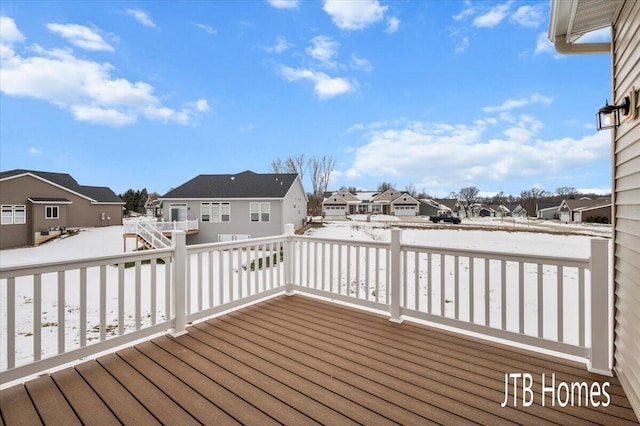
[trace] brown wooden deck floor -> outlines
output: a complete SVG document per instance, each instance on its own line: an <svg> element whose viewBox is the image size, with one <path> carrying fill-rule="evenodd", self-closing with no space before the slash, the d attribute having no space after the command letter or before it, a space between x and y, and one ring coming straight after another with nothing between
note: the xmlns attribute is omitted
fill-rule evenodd
<svg viewBox="0 0 640 426"><path fill-rule="evenodd" d="M617 379L590 374L583 365L459 335L412 323L394 324L382 316L300 296L281 296L191 327L188 334L175 339L165 336L75 366L0 392L1 423L6 424L195 424L332 424L491 424L631 424L637 421ZM541 405L541 373L556 374L556 382L610 382L611 404L606 408L585 407L583 395L582 406L551 407L551 397L547 397L545 407ZM515 408L512 397L503 409L505 373L532 373L534 380L534 405L523 408L521 396Z"/></svg>

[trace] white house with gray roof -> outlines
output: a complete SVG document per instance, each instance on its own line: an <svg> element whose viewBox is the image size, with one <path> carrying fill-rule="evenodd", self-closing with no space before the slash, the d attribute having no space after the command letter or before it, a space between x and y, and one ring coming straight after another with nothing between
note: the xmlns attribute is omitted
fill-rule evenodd
<svg viewBox="0 0 640 426"><path fill-rule="evenodd" d="M237 174L199 175L161 196L164 221L178 222L198 220L198 232L187 236L187 244L194 244L262 237L283 234L287 223L292 223L297 228L303 224L307 215L307 197L298 174L259 174L248 170Z"/></svg>

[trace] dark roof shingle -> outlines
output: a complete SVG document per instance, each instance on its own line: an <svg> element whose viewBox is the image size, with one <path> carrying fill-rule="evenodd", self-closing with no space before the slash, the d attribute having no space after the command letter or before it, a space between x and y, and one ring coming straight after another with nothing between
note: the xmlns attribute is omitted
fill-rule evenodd
<svg viewBox="0 0 640 426"><path fill-rule="evenodd" d="M222 199L245 198L280 198L284 197L296 179L297 174L258 174L248 170L237 174L205 175L199 175L176 188L171 190L161 197L165 199Z"/></svg>

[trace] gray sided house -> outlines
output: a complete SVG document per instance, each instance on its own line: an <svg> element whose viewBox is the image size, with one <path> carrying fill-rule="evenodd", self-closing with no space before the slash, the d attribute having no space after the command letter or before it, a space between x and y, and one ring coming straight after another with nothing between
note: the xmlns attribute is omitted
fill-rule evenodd
<svg viewBox="0 0 640 426"><path fill-rule="evenodd" d="M92 227L115 225L122 225L122 219L124 202L108 187L87 186L81 185L68 174L25 170L0 171L0 201L2 212L0 228L0 249L19 247L39 244L64 232L69 228Z"/></svg>
<svg viewBox="0 0 640 426"><path fill-rule="evenodd" d="M352 194L344 188L339 191L333 192L325 195L322 206L324 216L343 216L357 214L376 214L403 216L417 216L419 213L419 206L420 202L409 194L393 189L389 189L381 193L374 191L363 191Z"/></svg>
<svg viewBox="0 0 640 426"><path fill-rule="evenodd" d="M187 236L187 244L196 244L279 235L285 233L285 224L291 223L297 228L303 225L307 216L307 197L298 174L258 174L251 171L245 171L237 174L200 175L170 191L161 197L163 219L168 222L191 220L198 220L199 224L198 232Z"/></svg>

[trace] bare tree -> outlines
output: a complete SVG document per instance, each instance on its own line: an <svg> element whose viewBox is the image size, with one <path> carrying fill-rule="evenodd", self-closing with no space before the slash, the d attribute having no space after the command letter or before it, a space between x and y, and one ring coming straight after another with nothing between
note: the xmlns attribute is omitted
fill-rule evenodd
<svg viewBox="0 0 640 426"><path fill-rule="evenodd" d="M285 169L287 173L297 173L300 177L301 180L303 180L307 168L307 164L305 160L305 154L299 154L292 157L288 157L285 162Z"/></svg>
<svg viewBox="0 0 640 426"><path fill-rule="evenodd" d="M415 198L417 196L417 192L416 188L414 184L407 184L405 187L405 192L406 192L410 195Z"/></svg>
<svg viewBox="0 0 640 426"><path fill-rule="evenodd" d="M313 190L312 197L310 197L310 201L311 207L317 215L320 211L324 193L327 189L329 183L330 177L335 165L335 160L330 156L325 155L321 157L311 157L308 161L308 165L311 176L311 182Z"/></svg>
<svg viewBox="0 0 640 426"><path fill-rule="evenodd" d="M502 191L497 194L491 198L491 203L494 205L504 205L508 203L508 198L506 194Z"/></svg>
<svg viewBox="0 0 640 426"><path fill-rule="evenodd" d="M283 165L281 159L278 158L278 159L272 161L271 163L271 167L274 174L279 174L283 173Z"/></svg>
<svg viewBox="0 0 640 426"><path fill-rule="evenodd" d="M383 192L389 189L391 189L395 188L395 184L390 182L382 181L378 186L377 191L379 192Z"/></svg>
<svg viewBox="0 0 640 426"><path fill-rule="evenodd" d="M561 198L573 199L577 197L578 193L577 189L573 187L569 187L565 186L566 187L560 187L556 189L555 193Z"/></svg>
<svg viewBox="0 0 640 426"><path fill-rule="evenodd" d="M549 197L551 194L547 191L537 188L530 188L532 189L522 191L520 195L520 203L522 207L527 211L528 216L536 216L536 209L538 201L541 199Z"/></svg>
<svg viewBox="0 0 640 426"><path fill-rule="evenodd" d="M459 195L459 199L466 202L466 206L467 214L471 214L471 204L477 201L477 198L479 193L479 189L473 185L469 187L465 187L460 189Z"/></svg>

